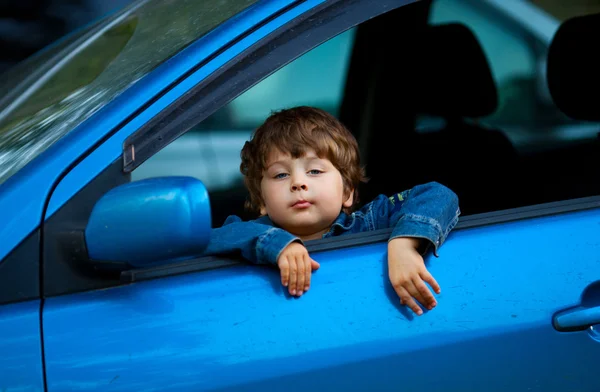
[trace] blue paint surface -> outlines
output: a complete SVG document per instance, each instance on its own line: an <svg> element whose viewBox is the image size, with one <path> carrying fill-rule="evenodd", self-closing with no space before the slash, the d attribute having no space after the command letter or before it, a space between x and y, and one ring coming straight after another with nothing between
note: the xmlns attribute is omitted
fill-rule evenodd
<svg viewBox="0 0 600 392"><path fill-rule="evenodd" d="M106 193L95 205L85 231L85 240L88 254L92 260L124 262L136 267L140 267L198 255L209 245L211 226L210 205L207 191L201 181L190 177L161 177L124 184Z"/></svg>
<svg viewBox="0 0 600 392"><path fill-rule="evenodd" d="M0 391L7 392L40 392L44 390L42 364L40 324L40 300L0 306Z"/></svg>
<svg viewBox="0 0 600 392"><path fill-rule="evenodd" d="M311 291L299 299L289 298L280 285L277 271L266 267L241 266L155 280L107 290L48 299L45 310L46 352L49 388L54 391L75 388L86 391L219 390L322 390L335 387L353 391L376 390L484 390L597 391L600 387L594 364L600 356L600 344L586 331L560 334L552 326L552 315L559 310L580 304L583 291L600 278L600 242L597 235L600 210L582 212L452 232L438 257L427 257L428 267L443 289L435 309L415 318L400 305L387 279L385 242L312 255L322 266L314 275Z"/></svg>

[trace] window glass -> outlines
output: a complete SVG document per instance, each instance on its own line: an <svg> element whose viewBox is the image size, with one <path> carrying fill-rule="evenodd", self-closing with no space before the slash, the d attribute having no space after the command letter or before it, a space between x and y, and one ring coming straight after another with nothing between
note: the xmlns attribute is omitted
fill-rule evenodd
<svg viewBox="0 0 600 392"><path fill-rule="evenodd" d="M299 58L272 75L233 101L229 110L232 128L248 127L253 129L258 125L275 109L300 105L316 106L337 116L339 107L342 99L353 37L353 29L336 37L324 44L315 48L308 54Z"/></svg>
<svg viewBox="0 0 600 392"><path fill-rule="evenodd" d="M456 22L466 25L474 33L488 60L498 93L498 108L489 116L451 124L443 119L420 118L418 124L422 130L427 129L429 133L419 132L423 141L431 140L428 150L433 149L434 140L445 140L444 149L439 150L441 155L448 149L452 149L452 160L459 164L450 163L442 170L437 170L436 175L457 191L465 213L477 213L591 196L600 194L600 185L595 165L591 163L598 154L598 134L600 124L570 119L557 108L549 95L546 77L547 55L554 34L564 17L583 13L575 3L545 1L455 0L433 0L429 20L430 25ZM486 175L480 176L467 170L475 163ZM560 18L552 16L567 8L570 12L563 12ZM544 2L545 9L537 7Z"/></svg>
<svg viewBox="0 0 600 392"><path fill-rule="evenodd" d="M517 123L531 123L535 120L532 104L535 100L529 95L528 89L535 80L535 76L537 72L535 54L523 30L515 29L508 29L507 25L499 22L491 23L488 14L464 1L458 0L434 0L430 16L430 24L440 24L458 22L469 27L476 36L486 55L498 89L498 97L499 101L497 111L488 118L482 120L492 125L498 126Z"/></svg>
<svg viewBox="0 0 600 392"><path fill-rule="evenodd" d="M579 0L575 1L553 0L528 0L533 4L549 13L558 19L563 21L572 17L596 13L600 13L600 3L596 0Z"/></svg>
<svg viewBox="0 0 600 392"><path fill-rule="evenodd" d="M414 114L401 112L387 114L380 111L360 110L366 123L376 124L364 131L379 137L368 138L369 191L374 195L400 191L428 181L438 181L455 190L461 200L463 213L471 214L576 198L600 193L583 168L591 167L588 162L595 148L593 142L600 127L568 119L553 104L548 95L544 69L549 42L536 33L536 25L528 25L528 19L506 11L513 4L525 4L533 15L538 13L546 28L556 21L525 2L506 3L498 1L433 0L429 23L436 24L458 22L468 26L474 33L487 57L499 94L498 108L492 115L473 121L467 119L465 127L455 121L448 132L436 132L449 124L443 118L428 122L436 126L431 132L414 135L411 121L410 130L399 128L392 138L389 128L396 126L398 116L409 118ZM214 225L218 227L229 213L239 215L246 193L239 170L241 148L252 132L272 111L300 104L320 107L339 117L352 50L367 50L359 45L354 48L354 29L326 42L282 68L244 93L148 160L132 173L133 180L157 176L180 175L193 176L203 181L211 194L211 203L217 204ZM404 146L406 159L422 162L392 181L384 174L390 159L383 152L391 140ZM403 93L402 88L391 95L375 95L375 100L356 100L360 105L380 105L382 100ZM380 39L385 29L365 30L365 42ZM475 163L487 173L483 178L471 171ZM379 122L366 118L372 113L377 113ZM425 151L432 155L424 161L420 154ZM355 93L357 97L368 96L362 90ZM378 78L368 78L368 82L378 83ZM383 69L374 64L372 72ZM386 130L372 130L376 125ZM367 72L357 77L370 77ZM394 22L381 19L383 24ZM561 174L564 168L569 175ZM366 89L375 87L365 84ZM389 77L398 76L392 72Z"/></svg>
<svg viewBox="0 0 600 392"><path fill-rule="evenodd" d="M248 90L210 117L166 147L141 165L132 174L133 180L166 175L186 175L201 179L210 191L225 190L241 182L241 176L239 170L241 149L245 141L249 139L253 130L261 124L272 111L298 105L306 105L319 107L337 116L341 104L354 36L354 30L350 30L331 39L285 66Z"/></svg>
<svg viewBox="0 0 600 392"><path fill-rule="evenodd" d="M434 0L430 15L430 24L458 22L468 26L476 36L488 60L498 90L498 106L494 114L477 120L492 128L501 129L517 149L525 153L562 147L567 143L577 143L595 138L595 128L586 123L570 119L555 106L549 94L546 78L546 59L553 32L558 28L560 21L542 9L537 7L536 3L543 3L550 9L564 9L570 7L559 6L549 1L540 1L529 3L502 3L494 1L473 2L466 0ZM578 7L570 6L572 13Z"/></svg>
<svg viewBox="0 0 600 392"><path fill-rule="evenodd" d="M63 136L92 115L127 88L193 41L204 35L221 23L256 2L251 0L187 1L153 0L147 2L134 4L121 13L107 17L106 21L81 32L83 42L70 38L44 52L41 56L17 66L11 75L26 77L34 72L40 75L33 80L10 81L2 82L0 91L9 91L14 97L0 104L0 184ZM31 69L38 64L40 69Z"/></svg>

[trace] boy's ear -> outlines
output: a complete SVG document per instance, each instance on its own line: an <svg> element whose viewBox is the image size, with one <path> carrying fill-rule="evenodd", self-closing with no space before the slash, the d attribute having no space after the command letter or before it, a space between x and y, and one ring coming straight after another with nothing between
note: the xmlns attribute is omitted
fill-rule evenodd
<svg viewBox="0 0 600 392"><path fill-rule="evenodd" d="M343 207L348 208L352 207L354 200L354 189L350 191L349 194L348 198L343 202Z"/></svg>
<svg viewBox="0 0 600 392"><path fill-rule="evenodd" d="M264 205L263 204L260 208L260 215L263 216L267 214L266 209Z"/></svg>

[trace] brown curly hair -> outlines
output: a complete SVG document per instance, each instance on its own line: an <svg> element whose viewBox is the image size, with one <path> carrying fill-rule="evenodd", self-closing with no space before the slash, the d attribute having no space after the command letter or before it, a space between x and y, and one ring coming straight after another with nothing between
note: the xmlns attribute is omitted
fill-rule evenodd
<svg viewBox="0 0 600 392"><path fill-rule="evenodd" d="M244 181L249 193L249 199L246 203L247 208L254 211L259 211L264 204L261 189L261 182L270 152L274 148L295 158L303 157L309 149L314 150L318 157L329 159L341 174L343 180L345 197L349 196L350 192L354 190L354 202L352 207L343 209L346 213L350 213L358 202L358 186L360 182L366 182L364 169L360 164L359 151L357 141L342 123L333 116L319 108L301 106L273 112L254 133L250 141L246 142L241 152L241 161L240 170L244 177Z"/></svg>

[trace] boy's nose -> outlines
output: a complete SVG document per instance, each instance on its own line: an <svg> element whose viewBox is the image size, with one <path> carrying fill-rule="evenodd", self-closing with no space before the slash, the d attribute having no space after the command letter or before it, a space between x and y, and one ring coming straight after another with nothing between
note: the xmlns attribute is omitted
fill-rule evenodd
<svg viewBox="0 0 600 392"><path fill-rule="evenodd" d="M291 189L293 191L297 191L302 190L306 191L307 189L307 185L302 183L293 183Z"/></svg>

